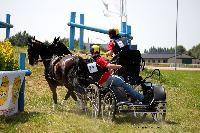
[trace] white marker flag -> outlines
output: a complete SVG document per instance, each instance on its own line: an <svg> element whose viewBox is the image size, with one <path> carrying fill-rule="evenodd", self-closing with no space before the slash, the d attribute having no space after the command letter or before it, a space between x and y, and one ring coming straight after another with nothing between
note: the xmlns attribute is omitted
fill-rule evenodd
<svg viewBox="0 0 200 133"><path fill-rule="evenodd" d="M104 16L109 17L114 16L123 17L121 16L126 16L126 0L101 0L103 4L103 10Z"/></svg>

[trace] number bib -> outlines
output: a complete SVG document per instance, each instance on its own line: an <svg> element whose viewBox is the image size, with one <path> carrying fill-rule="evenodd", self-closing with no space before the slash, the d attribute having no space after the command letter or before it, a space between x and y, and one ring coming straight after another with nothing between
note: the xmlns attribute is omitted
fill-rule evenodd
<svg viewBox="0 0 200 133"><path fill-rule="evenodd" d="M90 73L94 73L98 71L96 64L96 62L91 62L93 63L88 63L87 66Z"/></svg>
<svg viewBox="0 0 200 133"><path fill-rule="evenodd" d="M119 40L116 40L117 43L120 48L124 47L125 46L123 42L124 41L117 39Z"/></svg>

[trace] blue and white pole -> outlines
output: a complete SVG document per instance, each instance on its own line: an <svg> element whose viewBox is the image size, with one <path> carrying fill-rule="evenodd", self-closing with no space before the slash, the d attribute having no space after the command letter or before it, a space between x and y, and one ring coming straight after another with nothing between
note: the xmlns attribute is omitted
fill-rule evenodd
<svg viewBox="0 0 200 133"><path fill-rule="evenodd" d="M8 26L6 28L6 39L9 38L10 34L10 26ZM10 14L6 14L6 23L9 25L10 25L10 17L11 15Z"/></svg>
<svg viewBox="0 0 200 133"><path fill-rule="evenodd" d="M131 26L129 25L127 25L127 35L130 36L131 36ZM132 38L128 38L127 42L128 41L127 43L130 45L131 45L131 42Z"/></svg>
<svg viewBox="0 0 200 133"><path fill-rule="evenodd" d="M81 50L84 49L83 38L84 40L84 29L82 28L80 28L80 34L79 43L79 47ZM84 25L84 14L80 14L80 24Z"/></svg>
<svg viewBox="0 0 200 133"><path fill-rule="evenodd" d="M11 15L10 14L6 14L6 22L4 22L0 21L0 28L6 28L6 39L9 38L10 34L10 28L13 28L13 25L10 24L10 17Z"/></svg>
<svg viewBox="0 0 200 133"><path fill-rule="evenodd" d="M127 34L127 25L126 16L121 16L121 32L125 34Z"/></svg>
<svg viewBox="0 0 200 133"><path fill-rule="evenodd" d="M74 26L70 26L70 34L69 45L69 49L72 50L74 49L74 45L75 33L75 27ZM76 12L71 12L70 22L75 23Z"/></svg>
<svg viewBox="0 0 200 133"><path fill-rule="evenodd" d="M93 27L80 24L76 24L76 23L69 22L68 25L68 26L72 27L73 26L77 28L83 29L96 32L106 34L108 34L108 30L97 28ZM122 36L127 36L127 34L125 33L120 32L119 34Z"/></svg>
<svg viewBox="0 0 200 133"><path fill-rule="evenodd" d="M19 94L18 105L18 110L19 112L23 112L24 110L24 97L25 83L25 79L24 79L22 84L21 87ZM20 53L19 58L19 66L20 70L24 71L26 76L27 76L31 75L31 71L29 70L25 70L25 64L26 54L24 53Z"/></svg>
<svg viewBox="0 0 200 133"><path fill-rule="evenodd" d="M71 16L70 21L68 24L69 27L70 25L70 30L69 45L69 49L72 50L74 49L75 29L76 28L80 28L80 33L79 44L79 48L82 49L84 48L83 40L84 36L84 30L87 30L96 32L106 34L108 34L108 30L97 28L89 26L84 25L84 14L80 14L80 24L75 23L76 12L71 12ZM131 33L131 28L128 29L127 26L127 22L125 21L126 22L121 22L121 32L118 34L124 37L128 37L126 38L130 39L132 38ZM129 34L126 33L128 32Z"/></svg>

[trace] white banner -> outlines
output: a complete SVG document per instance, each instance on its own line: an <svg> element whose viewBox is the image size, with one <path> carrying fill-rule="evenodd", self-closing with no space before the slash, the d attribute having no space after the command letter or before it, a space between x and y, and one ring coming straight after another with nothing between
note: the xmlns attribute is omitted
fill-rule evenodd
<svg viewBox="0 0 200 133"><path fill-rule="evenodd" d="M116 16L120 17L125 16L125 17L127 16L126 5L126 0L101 0L103 4L103 10L104 16L108 17L112 16Z"/></svg>
<svg viewBox="0 0 200 133"><path fill-rule="evenodd" d="M12 115L17 112L18 112L18 103L19 93L23 80L24 80L25 72L18 70L20 71L0 71L0 115L4 115L7 116Z"/></svg>

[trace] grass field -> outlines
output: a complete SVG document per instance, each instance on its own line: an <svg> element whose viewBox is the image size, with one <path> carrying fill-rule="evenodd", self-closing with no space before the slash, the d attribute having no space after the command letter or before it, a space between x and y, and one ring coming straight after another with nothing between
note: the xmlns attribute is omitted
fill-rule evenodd
<svg viewBox="0 0 200 133"><path fill-rule="evenodd" d="M162 75L162 83L166 89L167 95L167 112L166 121L162 123L153 122L150 115L148 117L145 121L138 118L134 118L129 115L124 115L124 117L120 118L113 122L105 121L101 119L95 119L88 116L82 113L77 108L74 101L70 98L68 102L68 107L62 108L61 104L58 109L55 111L52 110L52 98L50 90L44 78L43 73L44 68L41 63L36 66L32 67L27 64L27 68L32 70L32 75L26 78L25 101L25 112L16 114L16 115L9 117L0 117L0 132L5 133L13 132L26 133L48 132L57 133L67 132L88 133L105 133L109 132L112 133L153 132L171 132L175 133L192 132L196 133L200 132L200 71L161 71ZM62 100L66 92L66 89L60 86L57 90L59 100L59 104ZM17 52L26 50L25 49L17 49Z"/></svg>

